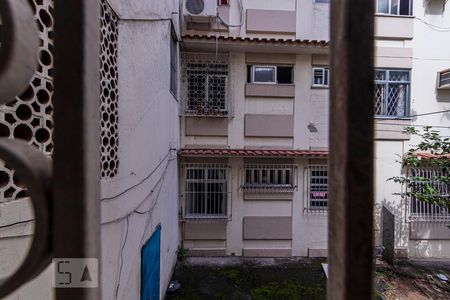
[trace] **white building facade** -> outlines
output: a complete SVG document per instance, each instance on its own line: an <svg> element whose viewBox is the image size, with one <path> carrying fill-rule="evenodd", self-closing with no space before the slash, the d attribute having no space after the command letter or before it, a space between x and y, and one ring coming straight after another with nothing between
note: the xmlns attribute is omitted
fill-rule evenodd
<svg viewBox="0 0 450 300"><path fill-rule="evenodd" d="M223 255L252 256L327 256L327 210L328 192L327 169L328 143L328 129L329 67L329 1L243 1L220 1L211 16L206 5L202 13L196 12L185 0L182 45L181 96L180 208L182 245L192 255L219 256ZM450 19L443 3L431 2L424 6L416 1L378 1L377 5L375 41L375 81L376 213L377 227L375 238L377 245L381 244L380 210L383 205L395 214L395 249L398 256L449 257L449 211L423 208L424 219L411 218L416 206L394 194L401 191L401 186L387 179L404 173L398 159L417 141L402 132L405 126L435 125L448 136L448 91L436 88L437 73L449 68L448 40ZM436 223L435 213L442 215ZM208 5L216 5L213 0Z"/></svg>

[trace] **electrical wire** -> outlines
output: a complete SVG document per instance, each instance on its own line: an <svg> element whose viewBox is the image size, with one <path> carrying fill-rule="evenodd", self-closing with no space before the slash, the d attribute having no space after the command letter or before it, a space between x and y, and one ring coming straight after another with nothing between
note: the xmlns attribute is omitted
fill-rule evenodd
<svg viewBox="0 0 450 300"><path fill-rule="evenodd" d="M0 226L0 229L2 229L15 226L18 225L28 223L36 220L34 219L31 219L27 220L19 221L12 223Z"/></svg>
<svg viewBox="0 0 450 300"><path fill-rule="evenodd" d="M129 230L129 220L127 216L126 221L126 232L123 244L121 248L120 261L118 279L118 281L115 292L115 299L117 299L120 285L120 281L123 265L123 251L125 247L127 241Z"/></svg>
<svg viewBox="0 0 450 300"><path fill-rule="evenodd" d="M449 110L445 110L432 112L418 114L406 116L400 116L392 118L390 118L387 120L402 119L416 117L424 116L429 115L438 114L443 113L450 112L450 108Z"/></svg>
<svg viewBox="0 0 450 300"><path fill-rule="evenodd" d="M151 208L146 211L138 211L137 208L131 213L130 214L126 216L127 224L126 236L125 237L124 242L121 249L121 253L120 255L121 261L119 269L118 282L116 288L116 299L117 299L119 287L120 287L120 281L123 265L123 253L128 235L129 229L129 217L130 217L132 213L136 213L140 215L148 214L148 215L142 236L141 235L140 247L142 247L143 243L146 233L146 229L150 223L152 214L151 213L157 205L160 194L163 188L165 176L162 176L162 183L159 190L154 202L154 203ZM126 282L128 283L130 276L129 274Z"/></svg>
<svg viewBox="0 0 450 300"><path fill-rule="evenodd" d="M223 20L221 16L217 13L217 17L223 25L229 28L230 27L240 27L240 29L243 25L244 19L244 11L243 7L242 0L239 0L240 16L240 24L230 24Z"/></svg>
<svg viewBox="0 0 450 300"><path fill-rule="evenodd" d="M176 158L168 160L165 168L162 175L161 176L152 188L148 194L144 197L143 196L143 200L138 203L139 204L135 206L135 208L125 215L113 220L107 221L100 224L103 225L114 223L123 220L123 219L128 217L134 213L135 213L138 208L146 201L151 194L153 194L156 188L160 183L164 181L165 175L167 171L169 165L171 161L175 160ZM160 191L159 193L158 191L158 197L159 195ZM155 204L157 202L157 198L156 200ZM143 214L144 212L140 213ZM139 213L139 212L140 211L136 212Z"/></svg>
<svg viewBox="0 0 450 300"><path fill-rule="evenodd" d="M417 20L423 23L432 29L437 31L444 32L450 32L450 27L443 27L436 25L430 23L418 17L416 17Z"/></svg>
<svg viewBox="0 0 450 300"><path fill-rule="evenodd" d="M150 173L137 183L127 188L121 192L113 196L112 196L101 198L101 201L110 200L114 199L119 197L136 187L142 184L154 174L161 165L167 158L171 153L172 150L176 150L177 149L169 148L169 150L165 156Z"/></svg>

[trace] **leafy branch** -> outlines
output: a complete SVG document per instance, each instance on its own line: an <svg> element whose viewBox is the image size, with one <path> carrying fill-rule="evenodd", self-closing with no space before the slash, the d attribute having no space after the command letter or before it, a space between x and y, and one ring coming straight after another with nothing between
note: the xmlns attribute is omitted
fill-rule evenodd
<svg viewBox="0 0 450 300"><path fill-rule="evenodd" d="M411 148L402 158L402 166L406 168L429 168L439 170L441 174L438 176L427 177L419 176L396 176L387 180L406 186L406 191L401 193L395 193L405 198L413 198L428 203L437 205L441 207L450 208L450 178L449 174L450 168L450 157L443 156L450 153L450 139L441 137L438 131L433 130L431 126L426 126L420 131L413 127L406 127L404 132L408 134L419 136L421 140L419 144ZM424 157L418 154L419 152L430 154Z"/></svg>

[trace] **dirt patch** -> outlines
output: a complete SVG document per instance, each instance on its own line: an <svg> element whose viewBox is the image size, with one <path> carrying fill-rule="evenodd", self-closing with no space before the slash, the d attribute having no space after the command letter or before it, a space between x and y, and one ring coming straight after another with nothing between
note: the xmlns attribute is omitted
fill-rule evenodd
<svg viewBox="0 0 450 300"><path fill-rule="evenodd" d="M376 282L376 294L378 299L392 300L397 299L419 300L424 299L450 299L450 284L446 282L439 280L436 275L441 274L450 275L450 263L431 261L420 261L398 260L393 267L382 265L378 266L375 278Z"/></svg>

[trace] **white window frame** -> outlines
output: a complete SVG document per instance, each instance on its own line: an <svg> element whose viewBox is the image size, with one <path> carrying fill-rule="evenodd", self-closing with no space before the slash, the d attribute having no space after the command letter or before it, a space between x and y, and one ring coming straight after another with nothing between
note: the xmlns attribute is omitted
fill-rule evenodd
<svg viewBox="0 0 450 300"><path fill-rule="evenodd" d="M398 4L399 3L402 1L408 1L409 3L409 13L406 15L400 15L400 5L397 6L397 11L396 13L392 13L391 9L392 7L392 0L388 0L388 13L378 12L378 6L379 0L376 0L376 3L375 14L382 15L401 16L412 16L413 14L412 9L413 9L412 5L413 5L412 0L398 0Z"/></svg>
<svg viewBox="0 0 450 300"><path fill-rule="evenodd" d="M450 76L450 69L448 69L438 72L437 85L437 89L444 90L449 90L450 88L450 82L446 84L441 84L442 79L441 78L441 77L444 73L445 75L449 74Z"/></svg>
<svg viewBox="0 0 450 300"><path fill-rule="evenodd" d="M263 84L277 84L277 66L269 65L253 65L251 69L251 81L252 83ZM255 69L257 68L272 68L274 71L274 81L269 82L265 82L255 81Z"/></svg>
<svg viewBox="0 0 450 300"><path fill-rule="evenodd" d="M329 67L323 67L315 66L317 67L312 67L312 87L321 87L328 88L330 83L330 72ZM315 71L320 71L318 70L322 71L323 77L323 84L319 84L315 83ZM326 85L325 83L326 81Z"/></svg>
<svg viewBox="0 0 450 300"><path fill-rule="evenodd" d="M383 118L387 119L392 118L409 118L411 105L411 69L396 69L376 68L374 72L382 72L386 75L384 80L375 79L375 86L379 85L383 85L387 88L384 89L387 91L389 90L389 86L394 85L404 85L407 90L406 95L404 111L404 115L394 114L396 115L392 115L378 114L375 110L375 118L379 118L379 119ZM396 81L390 79L390 72L408 72L408 80ZM384 97L388 97L387 93ZM374 99L375 103L378 100ZM385 105L385 103L382 104ZM383 99L386 100L388 99Z"/></svg>
<svg viewBox="0 0 450 300"><path fill-rule="evenodd" d="M198 164L194 163L190 164L188 163L183 165L184 169L184 202L184 217L187 219L223 219L228 217L228 204L231 199L229 190L231 186L229 180L230 180L229 173L230 167L225 164ZM207 188L208 184L221 184L225 187L225 191L216 191L213 193L222 194L223 210L219 213L207 213L209 203L208 203L212 193ZM201 170L203 173L203 178L189 178L187 173L191 170ZM224 178L209 178L209 170L216 170L224 172ZM194 212L190 211L191 197L195 197L192 205L197 207L200 212ZM193 184L197 189L190 190L189 184ZM203 194L203 199L199 199L197 195L200 195ZM203 188L199 187L203 184ZM214 199L210 202L214 203Z"/></svg>
<svg viewBox="0 0 450 300"><path fill-rule="evenodd" d="M241 188L244 192L253 193L269 193L292 192L297 189L297 166L293 164L244 164L241 174ZM266 177L268 182L264 182L264 173L266 173ZM274 183L271 183L271 176L272 174ZM248 173L250 176L250 183L248 180ZM287 173L290 172L289 178L288 180ZM278 179L281 174L281 180ZM280 180L280 184L276 183Z"/></svg>
<svg viewBox="0 0 450 300"><path fill-rule="evenodd" d="M306 170L307 174L306 179L307 177L307 186L306 196L307 202L307 209L306 207L308 213L328 213L329 193L329 170L327 164L310 164ZM315 183L314 185L312 182L313 178L312 171L327 171L327 177L319 176L313 176L315 177L322 178L322 180L326 179L326 184ZM313 192L322 193L325 195L321 200L316 199L312 199L311 195ZM326 202L327 206L322 206L312 205L312 203L321 202L319 201ZM325 185L325 188L320 188L320 185ZM317 188L313 186L317 184ZM314 191L313 189L319 189Z"/></svg>

